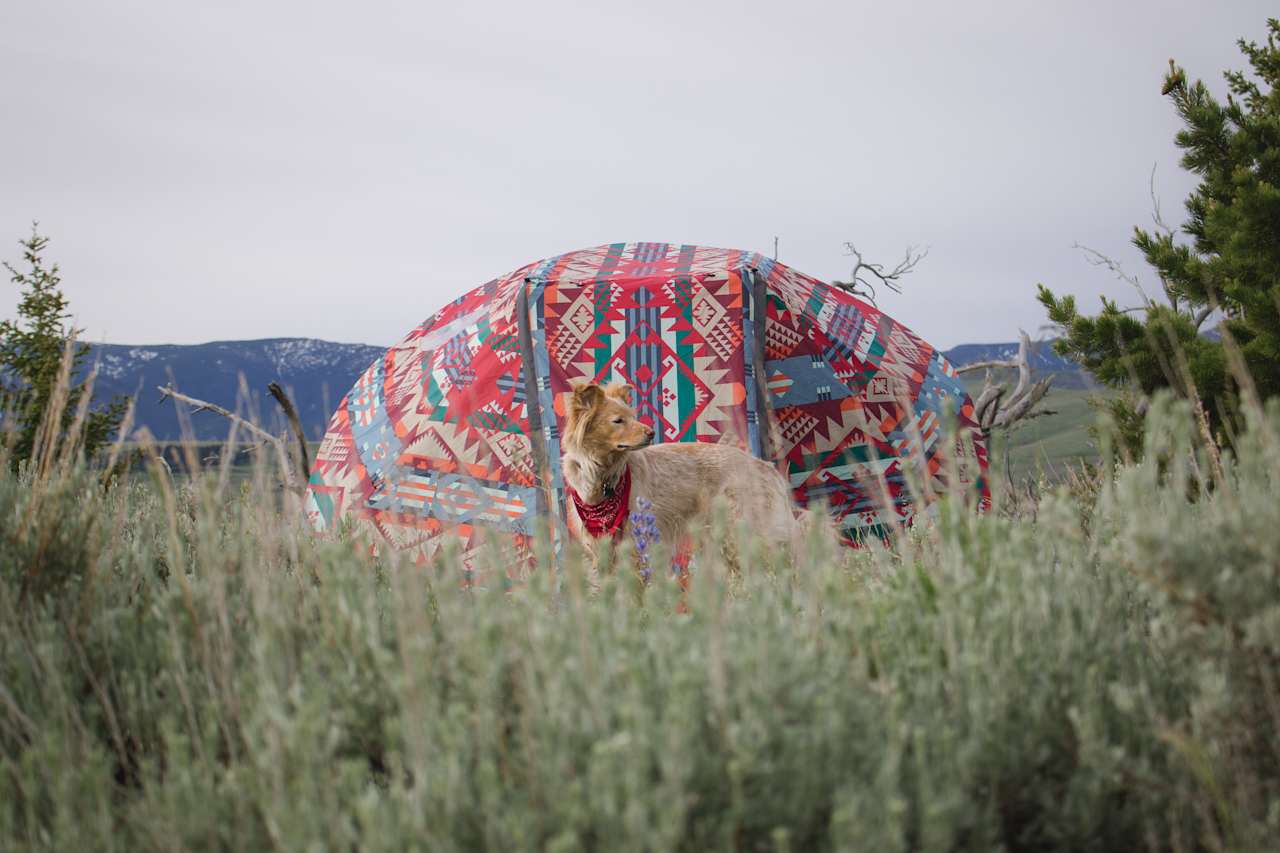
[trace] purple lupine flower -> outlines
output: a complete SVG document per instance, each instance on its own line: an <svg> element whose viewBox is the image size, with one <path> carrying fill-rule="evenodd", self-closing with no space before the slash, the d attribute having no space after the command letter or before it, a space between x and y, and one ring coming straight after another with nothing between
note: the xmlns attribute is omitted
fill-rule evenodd
<svg viewBox="0 0 1280 853"><path fill-rule="evenodd" d="M639 574L646 584L653 573L650 566L650 546L660 539L651 502L643 497L637 497L635 504L636 510L630 513L629 519L640 565Z"/></svg>

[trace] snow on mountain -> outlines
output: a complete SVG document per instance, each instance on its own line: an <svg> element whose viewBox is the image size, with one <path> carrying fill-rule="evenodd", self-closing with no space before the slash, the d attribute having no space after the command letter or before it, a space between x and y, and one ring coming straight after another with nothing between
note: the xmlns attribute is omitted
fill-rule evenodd
<svg viewBox="0 0 1280 853"><path fill-rule="evenodd" d="M99 372L94 396L102 400L121 394L137 397L136 418L139 426L146 426L158 439L173 440L184 436L182 421L172 402L160 399L155 387L170 384L188 395L235 409L273 428L279 421L278 405L265 393L268 382L278 382L290 392L307 435L314 440L322 436L332 411L365 369L384 351L384 347L294 338L245 341L220 341L203 344L139 346L104 344L92 346L87 363L97 362ZM196 439L225 439L229 424L225 419L207 413L188 416ZM240 379L243 374L248 397L242 397Z"/></svg>
<svg viewBox="0 0 1280 853"><path fill-rule="evenodd" d="M1053 387L1060 390L1065 389L1095 388L1095 379L1076 363L1055 353L1050 340L1032 342L1029 364L1036 377L1050 374L1054 375ZM954 367L960 367L977 362L990 361L1004 361L1016 358L1019 347L1018 342L1001 342L988 344L962 344L942 353ZM981 371L966 376L981 382Z"/></svg>
<svg viewBox="0 0 1280 853"><path fill-rule="evenodd" d="M1016 357L1019 347L1017 341L986 344L961 344L943 353L953 365L958 367L981 361L996 360L1008 360ZM1033 371L1051 372L1080 371L1079 365L1058 355L1053 350L1051 341L1032 342L1030 364Z"/></svg>

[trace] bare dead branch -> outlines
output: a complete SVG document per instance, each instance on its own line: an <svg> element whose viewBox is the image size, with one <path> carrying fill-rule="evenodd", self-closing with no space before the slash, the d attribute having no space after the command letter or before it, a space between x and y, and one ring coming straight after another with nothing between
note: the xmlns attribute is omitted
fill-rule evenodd
<svg viewBox="0 0 1280 853"><path fill-rule="evenodd" d="M1119 262L1101 252L1077 242L1072 247L1084 253L1087 262L1094 266L1103 267L1109 270L1119 279L1129 284L1138 292L1144 306L1149 306L1153 303L1146 293L1137 277L1127 273Z"/></svg>
<svg viewBox="0 0 1280 853"><path fill-rule="evenodd" d="M883 264L868 262L852 242L845 242L846 254L856 259L848 282L833 281L832 284L855 294L866 298L874 305L876 300L876 281L896 293L901 293L901 279L912 272L916 267L929 254L929 246L920 251L914 246L908 246L901 261L890 270L886 270Z"/></svg>
<svg viewBox="0 0 1280 853"><path fill-rule="evenodd" d="M288 458L288 451L281 438L244 419L222 406L181 393L169 386L156 386L162 397L167 397L194 407L195 412L208 411L222 416L274 446L279 454L284 470L285 485L292 490L297 490L292 471L285 462Z"/></svg>
<svg viewBox="0 0 1280 853"><path fill-rule="evenodd" d="M1018 423L1013 425L1015 427L1020 424L1039 417L1059 414L1059 410L1045 409L1036 409L1022 416Z"/></svg>
<svg viewBox="0 0 1280 853"><path fill-rule="evenodd" d="M249 421L244 419L227 409L219 405L191 397L176 390L169 386L156 386L162 397L167 397L194 407L196 413L203 411L209 411L220 415L230 420L249 431L268 441L275 443L279 443L279 438Z"/></svg>
<svg viewBox="0 0 1280 853"><path fill-rule="evenodd" d="M1030 350L1030 344L1029 335L1024 331L1020 331L1019 349L1017 357L1019 377L1010 401L1016 401L1026 393L1031 380L1031 370L1029 362Z"/></svg>
<svg viewBox="0 0 1280 853"><path fill-rule="evenodd" d="M989 430L993 424L999 408L999 401L1007 389L1003 386L988 384L980 395L975 405L975 418L980 426L985 430Z"/></svg>
<svg viewBox="0 0 1280 853"><path fill-rule="evenodd" d="M1049 413L1035 408L1048 393L1052 381L1052 377L1033 382L1033 373L1030 362L1032 346L1029 336L1025 331L1021 331L1017 356L1007 360L992 360L966 365L957 369L958 373L969 372L980 369L987 370L983 390L978 394L974 404L974 419L984 432L1011 427L1018 422ZM1011 391L1006 385L993 382L993 369L1017 369L1018 381Z"/></svg>
<svg viewBox="0 0 1280 853"><path fill-rule="evenodd" d="M269 392L281 407L292 429L297 446L295 462L302 474L303 482L310 480L309 463L305 433L295 407L281 386L275 382L270 382L267 387Z"/></svg>
<svg viewBox="0 0 1280 853"><path fill-rule="evenodd" d="M993 360L976 362L955 368L956 372L960 374L986 369L1016 369L1018 365L1015 359L1008 360Z"/></svg>
<svg viewBox="0 0 1280 853"><path fill-rule="evenodd" d="M1154 181L1158 164L1153 164L1149 180L1149 191L1152 204L1152 216L1153 222L1157 230L1169 236L1173 236L1174 232L1173 228L1166 223L1163 218L1159 199L1155 190Z"/></svg>
<svg viewBox="0 0 1280 853"><path fill-rule="evenodd" d="M1158 164L1154 164L1149 179L1149 191L1152 204L1152 220L1157 231L1172 240L1174 234L1174 229L1166 223L1163 218L1159 199L1155 189L1154 181ZM1170 286L1166 278L1157 272L1163 290L1172 307L1177 311L1179 307L1179 300L1177 295Z"/></svg>
<svg viewBox="0 0 1280 853"><path fill-rule="evenodd" d="M1018 422L1026 419L1031 416L1032 409L1042 400L1047 393L1052 383L1052 377L1048 377L1035 383L1020 397L1012 397L1008 406L999 413L993 425L998 428L1007 428Z"/></svg>

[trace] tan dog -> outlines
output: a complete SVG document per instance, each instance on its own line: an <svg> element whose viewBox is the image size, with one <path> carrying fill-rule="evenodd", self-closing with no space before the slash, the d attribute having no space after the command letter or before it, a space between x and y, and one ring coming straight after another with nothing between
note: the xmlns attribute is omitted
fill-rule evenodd
<svg viewBox="0 0 1280 853"><path fill-rule="evenodd" d="M622 539L638 500L648 499L663 549L675 549L688 534L696 535L709 524L712 505L718 498L726 501L734 519L749 521L753 531L782 547L796 549L810 522L797 520L788 483L772 466L734 446L705 443L673 443L650 446L654 431L638 421L630 403L631 389L625 385L576 385L568 403L563 445L564 477L571 488L567 517L572 533L596 558L599 544L609 537Z"/></svg>

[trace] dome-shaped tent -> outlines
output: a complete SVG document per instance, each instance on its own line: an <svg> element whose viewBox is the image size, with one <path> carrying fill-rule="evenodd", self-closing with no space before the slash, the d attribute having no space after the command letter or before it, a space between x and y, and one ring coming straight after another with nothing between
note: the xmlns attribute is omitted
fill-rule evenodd
<svg viewBox="0 0 1280 853"><path fill-rule="evenodd" d="M985 500L986 449L967 394L942 355L892 319L846 292L755 253L689 245L635 243L606 245L549 258L487 283L443 307L370 366L336 410L312 468L308 513L317 530L333 530L345 517L373 528L392 545L428 560L446 536L458 536L467 565L481 541L498 532L526 551L539 514L549 512L558 535L564 536L565 497L559 443L563 396L577 380L622 380L633 386L638 417L655 428L657 441L731 442L781 464L801 505L818 498L827 501L850 541L884 532L915 513L903 465L923 460L928 490L941 491L946 475L939 450L944 410L951 409L974 451L955 470Z"/></svg>

